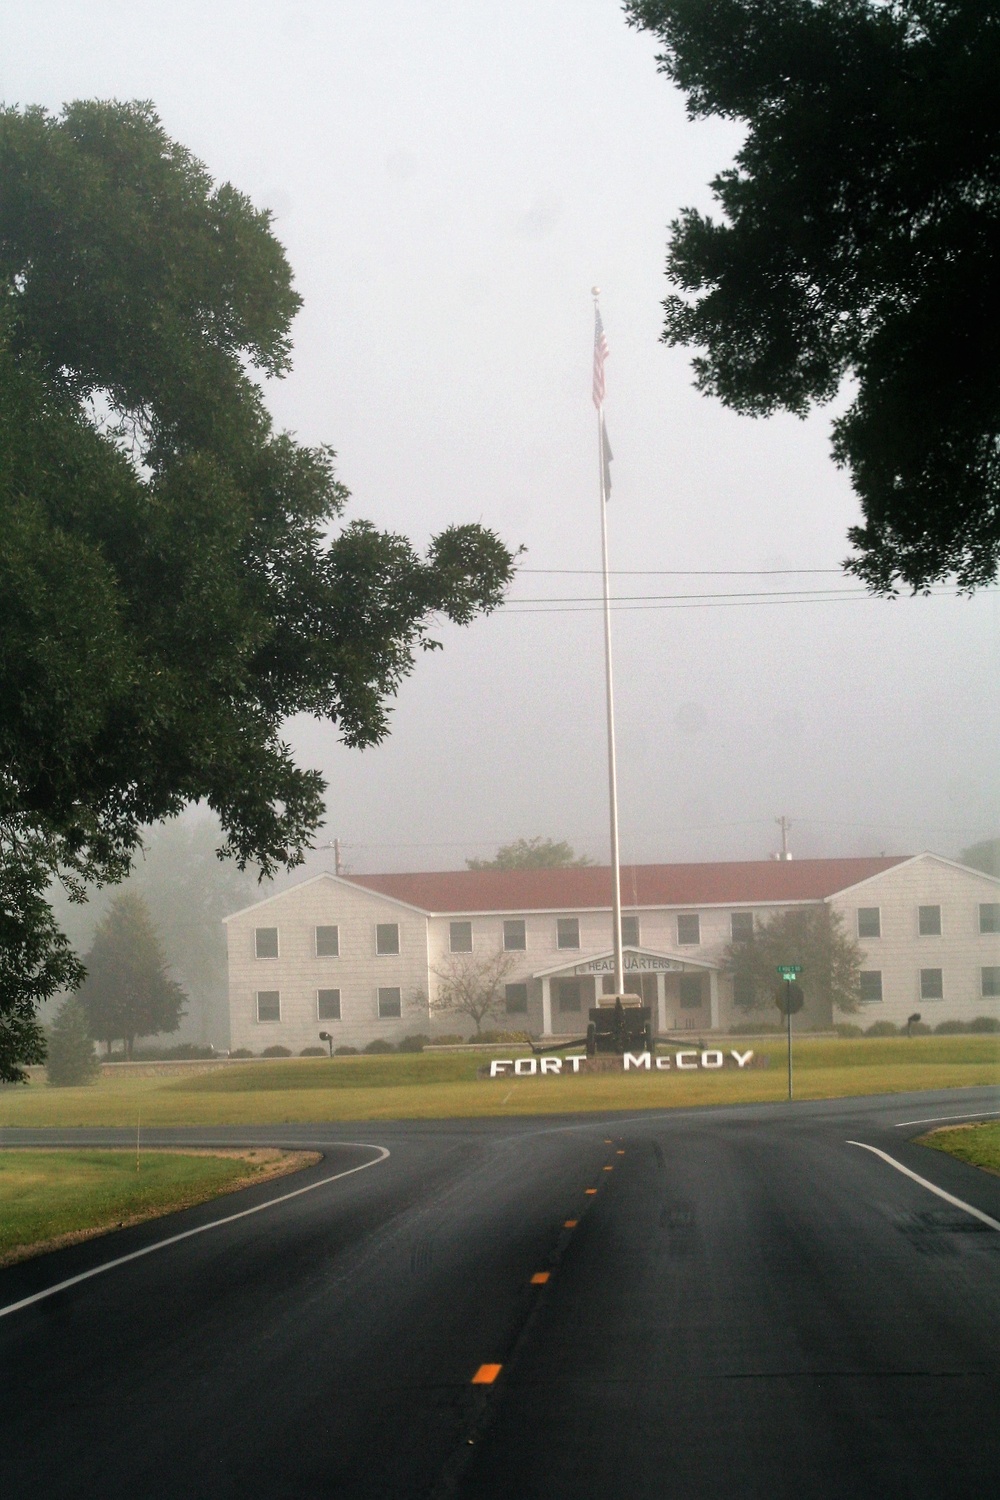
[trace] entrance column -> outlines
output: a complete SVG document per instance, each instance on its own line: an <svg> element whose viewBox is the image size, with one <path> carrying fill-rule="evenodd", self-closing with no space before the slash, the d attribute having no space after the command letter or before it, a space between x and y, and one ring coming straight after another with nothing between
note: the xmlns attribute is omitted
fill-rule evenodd
<svg viewBox="0 0 1000 1500"><path fill-rule="evenodd" d="M657 981L657 1029L660 1036L667 1032L666 1008L666 976L663 972L656 975Z"/></svg>
<svg viewBox="0 0 1000 1500"><path fill-rule="evenodd" d="M542 1030L543 1036L552 1036L552 1014L550 981L549 977L542 977Z"/></svg>
<svg viewBox="0 0 1000 1500"><path fill-rule="evenodd" d="M719 977L717 969L710 969L709 974L710 1006L710 1029L718 1030L720 1022L719 1013L719 990L718 981Z"/></svg>

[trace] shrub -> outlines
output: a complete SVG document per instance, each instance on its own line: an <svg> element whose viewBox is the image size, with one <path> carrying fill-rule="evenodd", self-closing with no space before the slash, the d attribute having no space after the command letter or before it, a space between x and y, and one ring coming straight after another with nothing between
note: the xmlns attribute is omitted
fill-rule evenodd
<svg viewBox="0 0 1000 1500"><path fill-rule="evenodd" d="M48 1083L57 1086L68 1086L92 1083L100 1074L100 1065L94 1053L94 1045L88 1031L85 1011L79 1001L70 996L61 1006L55 1018L48 1042L47 1073Z"/></svg>
<svg viewBox="0 0 1000 1500"><path fill-rule="evenodd" d="M457 1045L463 1044L467 1039L460 1034L442 1033L432 1038L429 1045L434 1046Z"/></svg>
<svg viewBox="0 0 1000 1500"><path fill-rule="evenodd" d="M398 1049L399 1053L421 1053L430 1040L426 1034L414 1034L404 1037L399 1044Z"/></svg>
<svg viewBox="0 0 1000 1500"><path fill-rule="evenodd" d="M942 1035L967 1034L969 1028L969 1023L958 1020L946 1020L937 1024L934 1029L935 1034Z"/></svg>
<svg viewBox="0 0 1000 1500"><path fill-rule="evenodd" d="M511 1043L529 1043L531 1039L527 1032L520 1030L488 1030L471 1039L478 1042L485 1042L502 1044Z"/></svg>
<svg viewBox="0 0 1000 1500"><path fill-rule="evenodd" d="M274 1044L265 1048L260 1056L265 1057L288 1057L292 1056L292 1050L280 1044Z"/></svg>
<svg viewBox="0 0 1000 1500"><path fill-rule="evenodd" d="M244 1048L238 1048L230 1051L229 1058L244 1059L256 1056L250 1049Z"/></svg>
<svg viewBox="0 0 1000 1500"><path fill-rule="evenodd" d="M366 1045L363 1050L365 1054L375 1054L379 1055L393 1053L395 1049L392 1043L383 1038L375 1038Z"/></svg>
<svg viewBox="0 0 1000 1500"><path fill-rule="evenodd" d="M929 1024L920 1021L901 1028L901 1033L913 1036L923 1036L930 1035L932 1030Z"/></svg>
<svg viewBox="0 0 1000 1500"><path fill-rule="evenodd" d="M992 1034L1000 1032L1000 1018L986 1016L980 1016L973 1019L969 1024L969 1033L987 1033Z"/></svg>
<svg viewBox="0 0 1000 1500"><path fill-rule="evenodd" d="M847 1038L861 1038L864 1034L863 1029L858 1025L851 1023L839 1023L834 1026L834 1031L838 1037Z"/></svg>
<svg viewBox="0 0 1000 1500"><path fill-rule="evenodd" d="M301 1050L299 1055L303 1057L327 1057L327 1048L320 1046L307 1046Z"/></svg>
<svg viewBox="0 0 1000 1500"><path fill-rule="evenodd" d="M884 1021L877 1021L866 1029L864 1034L869 1037L887 1037L900 1035L899 1029L894 1022L882 1020Z"/></svg>
<svg viewBox="0 0 1000 1500"><path fill-rule="evenodd" d="M334 1056L355 1056L359 1055L359 1048L349 1045L342 1045L335 1048Z"/></svg>

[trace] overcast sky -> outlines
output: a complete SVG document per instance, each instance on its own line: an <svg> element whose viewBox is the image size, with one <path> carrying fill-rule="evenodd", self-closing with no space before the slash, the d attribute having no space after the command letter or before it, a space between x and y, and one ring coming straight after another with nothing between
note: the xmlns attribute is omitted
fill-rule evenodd
<svg viewBox="0 0 1000 1500"><path fill-rule="evenodd" d="M0 27L0 92L8 104L58 106L76 97L152 98L169 133L274 214L306 305L295 323L295 370L268 393L275 420L309 442L331 442L356 515L408 534L420 544L448 523L480 519L527 552L507 609L464 630L442 629L443 652L422 656L399 696L391 740L363 754L344 750L333 727L296 720L288 734L300 757L329 777L329 827L355 871L454 867L519 835L560 837L603 862L608 850L601 616L598 607L600 551L594 411L591 404L592 284L599 284L610 352L606 416L615 457L609 517L613 568L617 597L851 587L836 573L858 505L829 458L829 412L759 421L738 417L693 391L687 355L659 343L666 226L682 205L709 206L708 179L728 162L737 138L729 126L688 123L680 96L656 73L653 40L626 28L616 0L197 0L5 0ZM776 814L790 815L796 855L957 849L1000 830L1000 607L995 593L974 598L743 603L652 599L614 614L623 859L641 861L764 857L777 846Z"/></svg>

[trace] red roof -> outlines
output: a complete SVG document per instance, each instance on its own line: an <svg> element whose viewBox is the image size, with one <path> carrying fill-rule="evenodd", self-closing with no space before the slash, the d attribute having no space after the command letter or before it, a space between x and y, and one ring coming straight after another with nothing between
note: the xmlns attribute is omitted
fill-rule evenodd
<svg viewBox="0 0 1000 1500"><path fill-rule="evenodd" d="M622 901L625 907L687 907L817 901L901 863L910 856L629 866L621 867ZM358 875L346 877L354 883L432 913L551 910L611 909L610 867L592 866L562 869L464 871Z"/></svg>

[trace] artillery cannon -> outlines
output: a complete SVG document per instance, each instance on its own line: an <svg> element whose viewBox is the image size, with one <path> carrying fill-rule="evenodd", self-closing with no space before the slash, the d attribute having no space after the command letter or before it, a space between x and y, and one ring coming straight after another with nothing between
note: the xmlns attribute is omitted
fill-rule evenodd
<svg viewBox="0 0 1000 1500"><path fill-rule="evenodd" d="M655 1051L655 1037L651 1007L643 1004L636 995L603 996L598 1005L590 1009L586 1040L586 1050L589 1058L601 1053L616 1053L621 1055L628 1051Z"/></svg>

